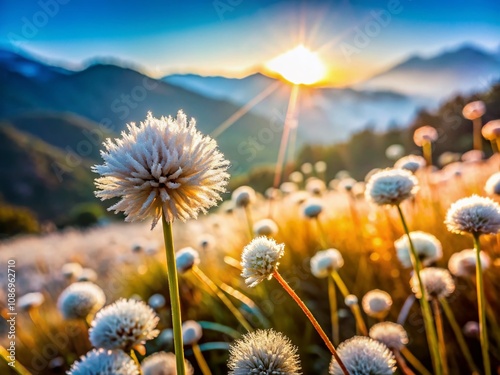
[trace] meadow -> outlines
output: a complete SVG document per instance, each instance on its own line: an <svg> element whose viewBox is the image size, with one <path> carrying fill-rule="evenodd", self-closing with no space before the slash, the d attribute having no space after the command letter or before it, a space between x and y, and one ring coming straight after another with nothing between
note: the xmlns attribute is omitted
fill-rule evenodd
<svg viewBox="0 0 500 375"><path fill-rule="evenodd" d="M379 206L367 201L365 195L366 183L375 171L369 173L365 181L354 181L345 170L332 181L324 181L325 171L331 167L327 161L303 166L287 177L279 189L270 189L263 195L243 186L207 215L185 223L175 221L173 226L174 249L194 256L185 268L177 261L182 321L195 321L194 328L185 327L185 358L191 363L195 374L226 374L230 347L249 330L270 329L283 333L297 348L302 371L265 372L237 372L233 373L328 374L332 356L312 325L294 301L273 277L251 288L244 283L242 250L257 236L264 235L284 245L284 254L279 261L279 272L308 307L335 347L356 335L367 334L370 328L380 322L398 322L407 334L393 349L399 374L434 373L423 317L410 282L413 271L396 248L395 241L405 236L405 229L395 206ZM174 352L171 305L166 268L164 239L160 224L151 231L151 221L140 223L110 223L83 230L69 228L44 235L14 237L0 243L0 264L5 265L9 259L15 259L17 308L16 347L17 372L23 374L63 374L82 356L93 348L88 333L97 312L92 310L83 318L69 317L60 296L71 284L90 281L103 289L106 307L121 298L146 302L153 309L159 331L132 349L134 361L141 362L155 352ZM421 158L411 167L421 189L399 205L410 231L421 231L435 236L443 249L431 255L422 253L420 260L426 266L452 270L448 281L453 285L444 297L446 305L432 304L438 335L441 359L445 359L448 374L484 373L479 333L478 301L473 259L452 266L449 258L465 249L473 249L472 237L451 233L445 224L447 212L455 201L475 194L486 197L485 182L500 168L499 154L484 160L473 151L465 157L440 168L425 165ZM500 314L500 235L480 235L480 245L488 260L483 264L490 360L493 373L500 370L500 334L498 318ZM343 261L328 266L326 276L311 271L311 261L318 251L337 248ZM370 303L365 295L376 288L386 292L390 301ZM7 301L6 267L0 269L1 301ZM1 332L7 332L8 307L2 304ZM145 374L170 374L169 369L143 369ZM0 372L6 374L14 371L1 361ZM2 333L0 343L6 349L11 344ZM494 194L489 197L498 202L500 198ZM471 357L464 355L464 344Z"/></svg>

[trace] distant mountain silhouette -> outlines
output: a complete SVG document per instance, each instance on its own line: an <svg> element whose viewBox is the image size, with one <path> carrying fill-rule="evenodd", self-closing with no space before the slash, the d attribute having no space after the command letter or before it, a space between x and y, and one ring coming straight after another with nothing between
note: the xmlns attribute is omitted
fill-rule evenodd
<svg viewBox="0 0 500 375"><path fill-rule="evenodd" d="M500 54L489 53L471 45L467 45L459 48L442 53L430 58L423 58L419 56L414 56L382 73L378 74L356 86L360 89L381 90L379 89L394 90L410 95L418 95L441 99L457 93L465 94L475 91L481 91L489 87L492 83L500 78Z"/></svg>

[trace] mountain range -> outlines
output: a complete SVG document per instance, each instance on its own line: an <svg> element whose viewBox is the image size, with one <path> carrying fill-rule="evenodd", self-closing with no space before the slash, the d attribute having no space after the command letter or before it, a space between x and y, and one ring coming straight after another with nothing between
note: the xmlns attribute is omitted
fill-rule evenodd
<svg viewBox="0 0 500 375"><path fill-rule="evenodd" d="M291 84L257 73L241 79L192 75L170 75L161 79L154 79L133 68L97 62L80 71L49 65L25 54L0 48L0 130L3 142L0 169L10 184L0 184L0 194L6 202L33 207L42 219L64 214L64 208L68 202L92 201L92 175L89 166L100 161L99 153L103 139L118 135L128 123L142 120L150 110L155 116L174 115L181 107L189 116L196 117L200 131L209 134L215 131L220 148L233 163L232 174L246 173L253 166L274 162L277 156L282 128L290 98ZM296 116L298 122L297 149L305 142L330 143L347 139L351 134L368 126L381 131L393 125L406 126L420 109L435 107L449 95L484 89L487 83L500 77L500 56L471 46L467 46L430 58L413 57L351 88L317 88L299 87ZM66 197L63 204L58 202L57 197ZM42 196L42 206L36 205Z"/></svg>

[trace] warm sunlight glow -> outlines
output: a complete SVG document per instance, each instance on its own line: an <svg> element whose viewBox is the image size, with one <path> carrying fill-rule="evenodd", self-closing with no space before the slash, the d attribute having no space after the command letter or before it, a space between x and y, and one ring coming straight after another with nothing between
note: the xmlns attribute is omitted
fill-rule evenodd
<svg viewBox="0 0 500 375"><path fill-rule="evenodd" d="M326 74L326 67L317 55L302 45L300 45L295 48L269 61L266 65L268 69L279 74L287 80L295 84L304 84L308 85L316 83L324 78Z"/></svg>

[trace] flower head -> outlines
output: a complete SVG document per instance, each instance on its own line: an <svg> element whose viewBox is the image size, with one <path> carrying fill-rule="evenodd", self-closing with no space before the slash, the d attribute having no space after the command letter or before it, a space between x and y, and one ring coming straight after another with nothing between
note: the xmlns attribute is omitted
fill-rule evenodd
<svg viewBox="0 0 500 375"><path fill-rule="evenodd" d="M365 196L368 201L375 203L378 205L398 205L403 201L414 196L414 195L418 190L418 181L410 171L398 169L386 169L375 173L370 178L366 186Z"/></svg>
<svg viewBox="0 0 500 375"><path fill-rule="evenodd" d="M386 157L391 160L396 160L400 158L404 155L405 151L405 147L399 144L393 144L393 145L388 146L385 152Z"/></svg>
<svg viewBox="0 0 500 375"><path fill-rule="evenodd" d="M326 172L327 167L327 163L324 161L320 161L322 160L318 161L314 164L314 168L317 173L322 173Z"/></svg>
<svg viewBox="0 0 500 375"><path fill-rule="evenodd" d="M381 342L385 345L390 349L395 350L401 350L408 342L408 336L405 330L402 325L396 323L390 322L383 322L375 324L371 327L369 332L369 336L374 339Z"/></svg>
<svg viewBox="0 0 500 375"><path fill-rule="evenodd" d="M236 207L246 207L256 201L256 195L254 189L248 186L241 186L239 187L233 191L232 195L232 199Z"/></svg>
<svg viewBox="0 0 500 375"><path fill-rule="evenodd" d="M291 182L299 184L299 183L303 182L304 178L303 174L302 173L298 171L295 171L289 174L288 178Z"/></svg>
<svg viewBox="0 0 500 375"><path fill-rule="evenodd" d="M200 263L199 253L194 249L190 247L187 247L180 250L176 253L176 265L179 273L182 274L192 269L192 268Z"/></svg>
<svg viewBox="0 0 500 375"><path fill-rule="evenodd" d="M305 187L306 191L313 195L321 195L326 189L326 184L321 180L317 178L309 178L307 182Z"/></svg>
<svg viewBox="0 0 500 375"><path fill-rule="evenodd" d="M353 189L357 181L355 179L348 177L350 178L347 178L340 180L337 186L338 189L341 190L348 192L351 192Z"/></svg>
<svg viewBox="0 0 500 375"><path fill-rule="evenodd" d="M357 296L353 294L350 294L346 296L344 301L347 307L352 307L356 305L359 303L358 298Z"/></svg>
<svg viewBox="0 0 500 375"><path fill-rule="evenodd" d="M112 349L120 349L128 351L135 346L143 344L145 341L155 338L160 332L156 329L159 319L151 308L143 302L139 301L121 299L116 302L100 310L93 321L89 332L91 344L97 348Z"/></svg>
<svg viewBox="0 0 500 375"><path fill-rule="evenodd" d="M394 168L407 170L413 173L415 173L417 170L426 166L426 161L422 156L416 155L408 155L403 157L396 161L395 165L394 163Z"/></svg>
<svg viewBox="0 0 500 375"><path fill-rule="evenodd" d="M278 231L278 227L276 223L271 219L264 219L257 221L253 226L253 231L255 235L260 236L271 236L277 233Z"/></svg>
<svg viewBox="0 0 500 375"><path fill-rule="evenodd" d="M450 232L462 234L497 234L500 230L500 205L489 198L472 195L471 197L463 198L452 204L446 215L445 223Z"/></svg>
<svg viewBox="0 0 500 375"><path fill-rule="evenodd" d="M489 177L485 185L485 190L487 194L492 195L500 195L500 172L496 172Z"/></svg>
<svg viewBox="0 0 500 375"><path fill-rule="evenodd" d="M449 260L448 264L448 268L450 272L454 275L458 277L463 277L474 276L476 271L476 251L473 249L466 249L452 255ZM486 252L481 251L480 253L481 265L483 270L488 268L490 264L490 259Z"/></svg>
<svg viewBox="0 0 500 375"><path fill-rule="evenodd" d="M153 294L148 300L148 305L150 305L153 309L157 310L162 308L166 305L166 301L164 296L162 294L156 293L157 294Z"/></svg>
<svg viewBox="0 0 500 375"><path fill-rule="evenodd" d="M362 299L362 305L363 309L367 315L372 317L379 318L384 318L388 313L391 307L393 302L391 296L386 292L378 289L374 289L366 293Z"/></svg>
<svg viewBox="0 0 500 375"><path fill-rule="evenodd" d="M419 258L423 264L427 266L442 258L442 246L440 241L433 235L420 231L410 232L410 237L414 248ZM410 243L406 234L396 240L394 244L397 252L397 256L403 267L408 268L412 267Z"/></svg>
<svg viewBox="0 0 500 375"><path fill-rule="evenodd" d="M161 352L157 352L147 357L142 361L141 365L142 371L144 375L177 375L176 364L176 359L175 354L171 353ZM186 375L193 375L194 373L193 367L191 365L186 359L185 364Z"/></svg>
<svg viewBox="0 0 500 375"><path fill-rule="evenodd" d="M93 166L92 170L101 175L96 181L96 196L102 199L120 198L120 201L107 209L125 213L126 221L141 221L149 217L153 218L152 228L156 225L163 212L167 221L171 222L175 219L185 220L197 217L199 211L205 212L220 199L220 193L224 191L229 176L226 172L229 164L218 150L215 140L201 134L196 128L195 119L188 120L184 113L179 110L176 120L172 117L157 119L150 114L139 126L132 124L128 125L128 132L122 132L122 137L113 141L108 139L105 144L106 151L101 152L105 164Z"/></svg>
<svg viewBox="0 0 500 375"><path fill-rule="evenodd" d="M200 324L195 321L191 320L187 320L189 321L186 321L182 324L183 340L184 345L189 345L197 343L201 338L203 334L202 328Z"/></svg>
<svg viewBox="0 0 500 375"><path fill-rule="evenodd" d="M305 201L302 206L302 210L304 215L308 218L317 218L323 210L323 204L321 200L314 198L310 198Z"/></svg>
<svg viewBox="0 0 500 375"><path fill-rule="evenodd" d="M63 265L61 269L61 272L64 277L70 279L79 277L82 272L83 268L82 267L79 263L74 262L70 262Z"/></svg>
<svg viewBox="0 0 500 375"><path fill-rule="evenodd" d="M486 109L484 102L480 101L473 101L464 106L462 113L464 117L465 118L469 120L474 120L481 117L485 113Z"/></svg>
<svg viewBox="0 0 500 375"><path fill-rule="evenodd" d="M444 298L449 296L455 289L455 284L449 271L445 269L433 267L429 267L421 270L420 275L427 296L429 300L433 298ZM410 285L417 298L423 298L417 277L413 275L410 281Z"/></svg>
<svg viewBox="0 0 500 375"><path fill-rule="evenodd" d="M241 265L243 269L241 276L245 278L245 282L248 286L253 287L266 279L271 279L273 273L277 268L279 264L279 260L284 254L284 244L278 244L272 239L261 236L254 239L244 248L242 255L242 260Z"/></svg>
<svg viewBox="0 0 500 375"><path fill-rule="evenodd" d="M480 327L478 322L474 321L470 321L466 322L462 329L464 335L468 337L477 339L480 335Z"/></svg>
<svg viewBox="0 0 500 375"><path fill-rule="evenodd" d="M45 298L43 294L38 292L31 292L33 293L28 293L20 297L17 302L17 306L22 310L29 310L33 308L35 308L41 305L45 300Z"/></svg>
<svg viewBox="0 0 500 375"><path fill-rule="evenodd" d="M121 351L109 351L101 349L94 349L81 357L80 361L74 363L68 373L68 375L92 375L96 374L103 375L139 375L139 370L136 364L128 355Z"/></svg>
<svg viewBox="0 0 500 375"><path fill-rule="evenodd" d="M369 374L384 375L391 375L396 369L396 362L393 354L383 343L364 336L356 336L340 344L337 350L339 356L346 367L350 375L365 375ZM342 375L343 373L335 358L332 358L329 371L330 375Z"/></svg>
<svg viewBox="0 0 500 375"><path fill-rule="evenodd" d="M436 129L430 126L423 126L415 130L413 137L414 142L417 146L421 147L426 143L430 143L435 142L438 138L438 134Z"/></svg>
<svg viewBox="0 0 500 375"><path fill-rule="evenodd" d="M77 278L77 281L82 282L87 281L95 282L98 278L97 272L91 268L83 268L81 272Z"/></svg>
<svg viewBox="0 0 500 375"><path fill-rule="evenodd" d="M495 140L500 137L500 120L492 120L487 123L482 127L481 132L484 138L491 141Z"/></svg>
<svg viewBox="0 0 500 375"><path fill-rule="evenodd" d="M77 282L68 286L61 294L58 299L58 307L65 319L84 319L98 310L105 304L106 297L102 289L98 286L90 282Z"/></svg>
<svg viewBox="0 0 500 375"><path fill-rule="evenodd" d="M269 330L258 330L248 333L234 343L230 348L230 357L228 363L229 370L229 375L267 374L292 375L299 375L301 370L299 357L297 353L297 349L286 336L271 329Z"/></svg>
<svg viewBox="0 0 500 375"><path fill-rule="evenodd" d="M317 252L311 259L310 263L311 267L311 271L314 276L320 278L326 277L331 274L334 270L338 270L344 265L344 261L341 253L336 249L329 249Z"/></svg>
<svg viewBox="0 0 500 375"><path fill-rule="evenodd" d="M308 175L312 173L313 171L313 167L311 163L307 162L303 164L302 163L300 170L301 168L302 173L305 173L303 174Z"/></svg>

